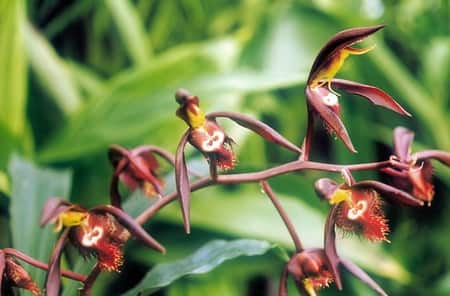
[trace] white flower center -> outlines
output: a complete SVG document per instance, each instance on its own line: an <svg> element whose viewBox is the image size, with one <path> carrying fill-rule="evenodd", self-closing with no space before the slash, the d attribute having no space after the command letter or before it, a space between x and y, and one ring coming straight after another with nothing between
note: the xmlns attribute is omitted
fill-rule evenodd
<svg viewBox="0 0 450 296"><path fill-rule="evenodd" d="M328 106L336 106L338 103L338 97L334 94L330 92L325 96L322 97L323 103Z"/></svg>
<svg viewBox="0 0 450 296"><path fill-rule="evenodd" d="M216 132L215 130L211 136L207 132L206 134L207 138L202 144L202 150L206 152L213 152L219 149L222 145L224 141L225 137L224 133L220 131L216 130Z"/></svg>
<svg viewBox="0 0 450 296"><path fill-rule="evenodd" d="M361 217L366 210L368 206L366 201L362 200L360 201L359 201L348 211L347 216L350 220L355 220Z"/></svg>
<svg viewBox="0 0 450 296"><path fill-rule="evenodd" d="M82 239L82 241L81 243L83 246L90 247L96 244L101 237L103 236L103 232L104 232L103 228L99 226L96 226L88 232L85 233Z"/></svg>

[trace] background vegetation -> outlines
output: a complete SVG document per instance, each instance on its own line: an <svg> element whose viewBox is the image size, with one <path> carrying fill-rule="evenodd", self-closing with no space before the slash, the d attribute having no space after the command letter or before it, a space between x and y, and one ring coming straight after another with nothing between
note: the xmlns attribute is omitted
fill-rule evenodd
<svg viewBox="0 0 450 296"><path fill-rule="evenodd" d="M231 110L253 114L271 125L296 144L300 142L305 132L306 114L303 90L308 70L319 49L331 35L344 28L384 23L389 26L366 42L378 44L376 49L364 56L351 58L338 76L379 86L393 95L414 117L406 119L348 95L341 99L344 120L359 154L350 154L342 144L319 131L313 153L313 159L338 163L368 162L388 158L392 129L399 124L416 131L416 149L427 147L450 150L450 103L448 89L450 78L450 8L447 0L340 0L279 1L261 0L226 1L192 0L155 1L149 0L60 1L54 0L0 0L0 247L12 246L47 261L55 234L38 229L37 220L43 200L52 195L64 196L87 207L108 202L108 182L112 172L105 153L108 145L114 143L130 147L143 144L159 145L173 151L186 126L175 115L174 91L181 86L200 96L205 111ZM149 251L136 242L127 244L126 261L122 273L103 275L95 286L94 295L117 295L135 286L154 264L182 259L213 239L251 238L271 242L289 250L293 247L279 218L256 184L208 189L192 194L192 235L184 235L178 204L163 210L148 225L149 231L169 249L165 256ZM450 295L450 200L450 172L437 165L435 172L436 198L431 207L413 209L386 205L391 225L390 244L368 245L357 238L345 238L339 250L370 272L391 295ZM283 261L276 250L260 255L234 259L205 274L185 277L160 290L159 295L274 295ZM305 173L273 179L274 188L281 197L307 246L322 246L323 220L329 206L319 203L313 192L313 181L324 173ZM271 145L233 125L226 126L237 143L238 171L248 171L291 160L294 156ZM347 276L345 280L345 292L340 294L333 288L322 291L323 295L372 295L362 284ZM170 167L164 167L167 191L173 189L173 176ZM206 169L199 156L191 149L193 165ZM74 283L66 282L66 295L73 295ZM64 264L70 267L77 261L69 255ZM143 198L134 193L128 205ZM44 273L32 272L42 283ZM375 173L358 176L380 178Z"/></svg>

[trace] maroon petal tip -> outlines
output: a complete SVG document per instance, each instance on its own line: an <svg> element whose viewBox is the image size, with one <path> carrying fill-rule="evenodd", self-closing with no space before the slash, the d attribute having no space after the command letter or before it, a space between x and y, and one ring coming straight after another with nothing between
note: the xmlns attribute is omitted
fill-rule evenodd
<svg viewBox="0 0 450 296"><path fill-rule="evenodd" d="M388 94L382 90L374 86L368 85L363 84L351 81L340 79L332 79L332 87L338 89L343 89L345 92L361 96L367 99L375 105L383 107L405 116L410 116L412 115L408 112L396 101Z"/></svg>
<svg viewBox="0 0 450 296"><path fill-rule="evenodd" d="M44 205L41 212L40 225L41 227L52 222L52 221L58 217L58 215L66 211L73 206L71 203L61 198L55 197L54 197L47 199L47 200Z"/></svg>
<svg viewBox="0 0 450 296"><path fill-rule="evenodd" d="M267 140L271 142L281 146L296 153L302 153L302 149L298 147L285 138L275 130L266 124L258 120L246 115L234 112L212 112L214 113L207 114L207 118L214 120L218 117L224 117L229 119L244 127L253 131Z"/></svg>
<svg viewBox="0 0 450 296"><path fill-rule="evenodd" d="M325 225L324 248L325 253L330 263L332 272L335 280L336 286L339 290L342 290L342 281L341 276L339 271L339 267L340 259L337 253L336 246L335 220L335 216L337 211L337 205L334 205L329 211Z"/></svg>
<svg viewBox="0 0 450 296"><path fill-rule="evenodd" d="M409 159L410 151L412 143L414 139L414 132L406 128L399 126L394 129L393 136L393 145L395 155L399 158L399 160L403 162L407 162Z"/></svg>
<svg viewBox="0 0 450 296"><path fill-rule="evenodd" d="M329 40L322 48L316 58L311 69L310 74L308 78L308 85L324 65L326 65L334 53L357 42L361 41L376 32L385 27L385 25L376 25L374 26L364 27L360 27L352 28L339 32L329 39Z"/></svg>
<svg viewBox="0 0 450 296"><path fill-rule="evenodd" d="M378 181L370 180L366 180L368 181L363 181L355 183L352 187L361 188L369 188L373 189L379 193L383 196L406 205L413 206L423 206L424 202L416 198L408 193L404 191L394 187Z"/></svg>
<svg viewBox="0 0 450 296"><path fill-rule="evenodd" d="M382 296L388 296L388 295L371 277L364 271L355 264L351 262L351 261L341 257L340 262L347 270L373 290L377 293Z"/></svg>
<svg viewBox="0 0 450 296"><path fill-rule="evenodd" d="M190 206L189 202L190 200L190 186L187 168L184 153L184 149L187 142L189 136L190 130L187 130L181 139L179 143L175 157L175 169L176 189L178 193L180 205L181 207L184 225L186 233L190 234L190 214L189 210Z"/></svg>

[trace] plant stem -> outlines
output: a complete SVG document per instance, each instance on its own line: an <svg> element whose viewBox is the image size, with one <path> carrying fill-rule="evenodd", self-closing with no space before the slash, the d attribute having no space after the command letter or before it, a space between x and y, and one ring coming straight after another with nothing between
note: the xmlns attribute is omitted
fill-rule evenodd
<svg viewBox="0 0 450 296"><path fill-rule="evenodd" d="M213 185L222 184L230 184L256 182L268 179L272 177L292 172L301 171L307 169L341 173L340 172L345 169L349 171L360 171L378 169L389 166L392 162L389 160L379 162L347 165L340 165L298 160L297 160L259 172L223 175L218 175L216 180L212 180L211 177L204 177L196 181L191 184L191 192L195 191L199 189ZM136 223L143 224L149 219L158 211L178 197L178 193L176 191L166 195L160 199L154 204L143 212L136 218Z"/></svg>
<svg viewBox="0 0 450 296"><path fill-rule="evenodd" d="M281 203L271 188L270 184L265 180L264 180L260 182L260 183L263 189L266 194L270 199L277 210L285 225L294 243L296 250L297 254L298 253L303 251L303 247L300 239L296 231L294 226L287 213L282 206Z"/></svg>
<svg viewBox="0 0 450 296"><path fill-rule="evenodd" d="M100 275L101 271L101 270L98 263L95 264L95 265L88 276L84 282L84 286L83 287L80 291L80 296L90 296L92 287L96 280L99 275Z"/></svg>

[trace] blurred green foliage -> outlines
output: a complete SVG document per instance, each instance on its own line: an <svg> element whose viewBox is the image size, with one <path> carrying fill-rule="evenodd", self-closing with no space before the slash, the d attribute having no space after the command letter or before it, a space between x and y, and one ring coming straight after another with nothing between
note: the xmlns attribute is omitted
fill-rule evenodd
<svg viewBox="0 0 450 296"><path fill-rule="evenodd" d="M416 131L415 149L430 148L450 150L450 97L447 91L450 84L450 12L448 0L298 0L227 0L106 0L102 1L0 0L0 228L3 234L11 230L14 244L19 220L26 225L36 225L37 221L31 220L41 209L31 204L22 204L34 214L22 214L20 204L27 198L17 191L24 178L33 184L48 180L49 184L35 185L40 195L57 194L40 189L61 178L67 178L67 172L47 172L40 177L38 168L31 166L29 176L19 176L18 168L30 166L11 155L18 153L38 165L73 169L71 200L87 207L108 202L108 183L111 173L105 151L113 143L130 147L142 144L159 145L173 151L186 126L174 116L176 105L173 96L177 88L183 87L200 96L203 109L209 112L229 110L253 114L269 124L295 143L300 143L305 133L306 113L303 90L308 70L321 45L334 33L344 28L383 23L389 25L369 41L377 44L376 49L364 56L350 58L338 76L376 85L392 94L414 116L409 119L372 106L367 102L347 95L341 99L344 120L359 154L350 154L342 144L318 130L312 159L337 163L366 162L388 158L392 129L399 124ZM255 184L210 189L193 194L193 235L183 234L181 217L176 206L166 209L148 224L153 235L167 247L169 254L163 257L143 249L137 242L127 246L125 271L121 274L101 276L96 286L95 295L121 293L138 283L154 263L184 258L212 239L245 237L267 240L291 249L288 235ZM390 244L370 248L356 238L342 251L361 263L393 295L450 295L450 214L450 171L436 165L435 176L436 200L430 208L412 209L387 205L391 225ZM274 295L282 263L279 257L265 255L249 258L232 260L211 273L180 279L159 295ZM318 202L312 188L313 181L325 174L313 172L273 179L274 188L286 204L308 245L317 246L322 240L322 223L314 223L305 217L323 218L329 206ZM238 171L254 170L291 160L295 157L230 124L226 128L237 143ZM371 295L365 286L347 276L343 294L331 289L323 291L324 295ZM0 239L1 247L10 246L11 242L6 235ZM168 174L168 188L172 188L170 168L163 167ZM381 178L374 172L356 176ZM66 184L63 191L67 192L71 184Z"/></svg>

